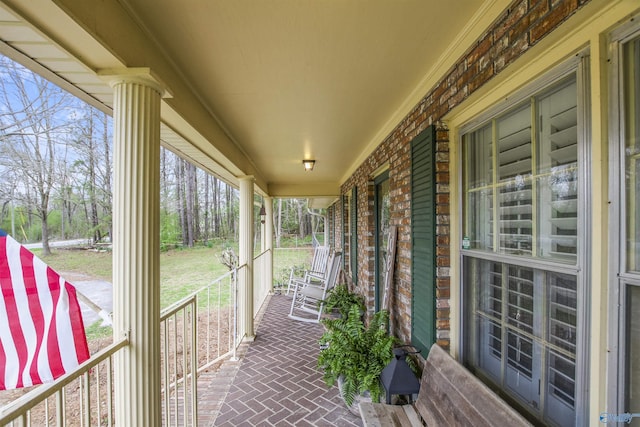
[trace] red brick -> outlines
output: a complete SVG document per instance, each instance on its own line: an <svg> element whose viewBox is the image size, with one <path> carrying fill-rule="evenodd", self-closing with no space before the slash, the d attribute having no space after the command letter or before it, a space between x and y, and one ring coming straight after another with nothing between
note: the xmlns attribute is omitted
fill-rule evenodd
<svg viewBox="0 0 640 427"><path fill-rule="evenodd" d="M530 43L533 45L573 13L578 7L578 0L562 0L554 4L554 8L542 19L538 20L532 27L530 34Z"/></svg>

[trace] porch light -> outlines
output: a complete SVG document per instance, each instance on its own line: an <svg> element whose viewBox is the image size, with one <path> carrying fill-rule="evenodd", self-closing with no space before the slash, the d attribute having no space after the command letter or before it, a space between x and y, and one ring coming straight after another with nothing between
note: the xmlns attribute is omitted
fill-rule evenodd
<svg viewBox="0 0 640 427"><path fill-rule="evenodd" d="M312 171L314 167L315 163L315 160L303 160L302 162L304 166L305 171Z"/></svg>
<svg viewBox="0 0 640 427"><path fill-rule="evenodd" d="M263 203L260 209L259 216L260 214L261 224L265 224L266 214L266 210L264 204L265 203Z"/></svg>
<svg viewBox="0 0 640 427"><path fill-rule="evenodd" d="M394 357L391 361L382 371L380 376L380 380L385 391L387 404L391 404L391 395L408 395L411 401L414 395L418 394L420 387L420 383L406 361L407 351L402 348L393 348Z"/></svg>

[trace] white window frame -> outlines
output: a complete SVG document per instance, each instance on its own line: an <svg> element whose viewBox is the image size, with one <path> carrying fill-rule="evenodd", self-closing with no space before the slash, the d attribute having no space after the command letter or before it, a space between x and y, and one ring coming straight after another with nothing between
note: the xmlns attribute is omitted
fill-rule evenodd
<svg viewBox="0 0 640 427"><path fill-rule="evenodd" d="M579 207L582 213L578 223L578 236L579 242L575 263L558 262L533 255L529 257L499 253L495 251L479 250L461 248L460 277L464 283L464 257L470 257L515 265L520 265L554 273L566 273L576 276L578 283L578 314L577 327L582 336L576 344L576 389L575 393L576 411L576 426L587 423L589 408L588 390L589 380L588 369L589 365L588 338L589 334L590 280L588 268L591 243L588 232L590 228L591 220L588 198L591 186L589 170L590 164L590 147L591 143L589 109L589 57L587 49L549 72L529 85L507 97L503 102L486 111L460 127L458 145L462 146L463 136L484 126L492 119L496 118L516 107L525 100L543 92L570 74L576 73L578 105L578 153L579 175L578 179ZM466 358L475 350L468 348L469 325L466 289L462 282L461 291L463 332L458 339L461 353ZM464 206L465 191L462 187L464 183L461 179L460 206ZM462 231L466 217L461 216L459 226ZM460 155L459 166L461 171L465 160Z"/></svg>
<svg viewBox="0 0 640 427"><path fill-rule="evenodd" d="M609 140L613 143L609 145L610 168L609 191L611 195L611 214L609 222L609 263L610 267L609 276L608 336L607 385L607 413L625 413L625 407L627 350L625 341L627 314L626 310L627 298L627 287L632 286L640 287L640 272L627 271L627 257L626 240L627 234L626 213L627 199L625 183L626 162L625 153L626 146L625 135L625 100L623 94L623 49L625 44L640 37L640 23L632 19L630 22L612 32L609 41L610 71Z"/></svg>

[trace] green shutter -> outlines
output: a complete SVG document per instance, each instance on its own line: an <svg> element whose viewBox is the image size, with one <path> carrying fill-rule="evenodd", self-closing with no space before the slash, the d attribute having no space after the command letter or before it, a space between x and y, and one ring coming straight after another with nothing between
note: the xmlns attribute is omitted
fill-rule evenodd
<svg viewBox="0 0 640 427"><path fill-rule="evenodd" d="M435 183L435 126L430 126L418 135L411 143L412 155L411 194L412 255L412 322L411 327L412 339L412 345L421 350L426 357L429 348L435 341L435 291L436 271L435 250L436 246Z"/></svg>
<svg viewBox="0 0 640 427"><path fill-rule="evenodd" d="M351 236L350 259L352 278L353 284L357 286L357 278L358 274L357 261L358 246L357 241L358 237L357 230L357 188L355 185L352 189L351 204L350 214L351 226Z"/></svg>

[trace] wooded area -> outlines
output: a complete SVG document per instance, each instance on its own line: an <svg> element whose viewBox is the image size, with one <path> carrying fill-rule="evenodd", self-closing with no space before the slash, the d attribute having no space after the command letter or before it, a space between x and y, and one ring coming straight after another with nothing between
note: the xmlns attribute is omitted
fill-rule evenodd
<svg viewBox="0 0 640 427"><path fill-rule="evenodd" d="M110 116L92 107L36 74L0 55L0 226L21 242L43 241L43 255L50 253L49 241L53 239L87 238L94 242L109 242L111 237L112 177L112 120ZM164 247L179 245L192 247L196 242L208 243L212 239L237 240L238 196L237 190L218 178L207 173L163 148L161 152L161 242ZM305 199L277 199L274 208L274 222L277 247L281 236L295 234L304 239L311 235L314 219L308 212ZM256 224L261 200L256 196Z"/></svg>

